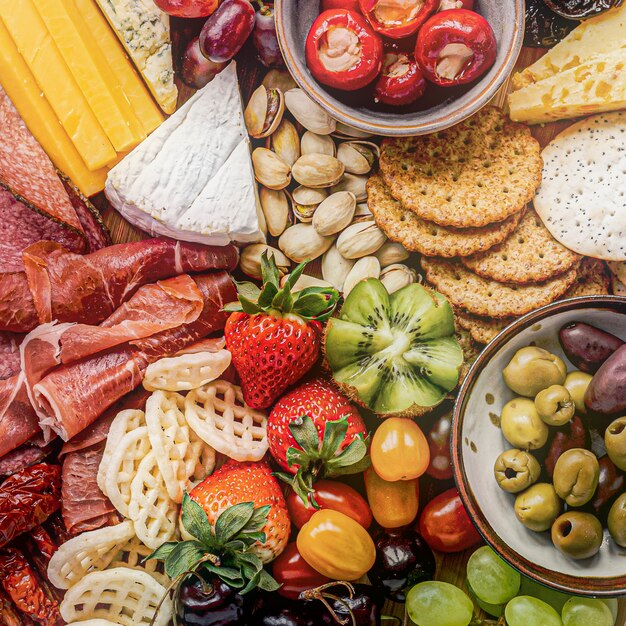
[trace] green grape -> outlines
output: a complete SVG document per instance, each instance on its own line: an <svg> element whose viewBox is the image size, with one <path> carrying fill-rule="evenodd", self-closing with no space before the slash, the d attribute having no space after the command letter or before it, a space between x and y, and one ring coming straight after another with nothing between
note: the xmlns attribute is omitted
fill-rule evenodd
<svg viewBox="0 0 626 626"><path fill-rule="evenodd" d="M467 581L468 590L480 608L488 614L493 617L500 617L504 615L505 604L494 605L485 602L478 597L470 585L469 581Z"/></svg>
<svg viewBox="0 0 626 626"><path fill-rule="evenodd" d="M601 599L602 602L607 605L610 610L612 614L613 620L613 625L617 619L618 609L619 609L618 602L617 598L607 598L605 599Z"/></svg>
<svg viewBox="0 0 626 626"><path fill-rule="evenodd" d="M562 617L564 626L613 626L614 620L612 613L608 606L599 600L589 598L577 597L572 597L565 603L562 613Z"/></svg>
<svg viewBox="0 0 626 626"><path fill-rule="evenodd" d="M545 602L551 606L560 614L565 603L572 596L549 588L527 577L522 576L521 585L519 594L537 598Z"/></svg>
<svg viewBox="0 0 626 626"><path fill-rule="evenodd" d="M505 616L508 626L563 626L560 616L551 606L544 602L535 598L528 596L519 596L510 600L505 609Z"/></svg>
<svg viewBox="0 0 626 626"><path fill-rule="evenodd" d="M437 581L427 581L418 584L409 591L406 598L406 609L411 619L419 626L468 626L473 619L473 604L469 597L460 589L451 584Z"/></svg>
<svg viewBox="0 0 626 626"><path fill-rule="evenodd" d="M477 597L481 600L492 605L504 604L516 596L520 588L521 579L520 574L499 557L489 546L483 546L475 551L471 556L467 564L467 579Z"/></svg>

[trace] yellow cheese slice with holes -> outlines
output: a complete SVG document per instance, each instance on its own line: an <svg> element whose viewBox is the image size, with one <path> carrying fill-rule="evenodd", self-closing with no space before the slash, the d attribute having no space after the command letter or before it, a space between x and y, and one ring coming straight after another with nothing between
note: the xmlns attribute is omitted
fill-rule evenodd
<svg viewBox="0 0 626 626"><path fill-rule="evenodd" d="M130 149L145 138L145 133L130 104L124 94L119 83L88 30L82 18L68 0L33 0L36 8L61 54L97 119L117 152Z"/></svg>
<svg viewBox="0 0 626 626"><path fill-rule="evenodd" d="M142 124L146 136L154 130L163 122L164 117L124 50L116 35L111 29L108 22L96 4L94 0L70 0L83 19L88 29L89 34L92 39L102 51L114 73L120 82L125 93L136 115Z"/></svg>
<svg viewBox="0 0 626 626"><path fill-rule="evenodd" d="M59 122L47 99L43 96L32 74L17 49L2 21L0 21L0 82L32 134L42 146L57 168L70 178L85 196L90 196L101 191L104 187L107 172L105 168L93 171L89 170L67 134Z"/></svg>
<svg viewBox="0 0 626 626"><path fill-rule="evenodd" d="M626 47L609 54L598 56L576 67L529 85L509 95L510 116L512 120L529 123L539 123L622 109L626 107Z"/></svg>
<svg viewBox="0 0 626 626"><path fill-rule="evenodd" d="M89 169L96 170L115 160L117 155L104 130L93 113L40 16L31 0L0 0L0 16L15 43L18 50L26 62L45 97L49 102L63 127L71 138Z"/></svg>

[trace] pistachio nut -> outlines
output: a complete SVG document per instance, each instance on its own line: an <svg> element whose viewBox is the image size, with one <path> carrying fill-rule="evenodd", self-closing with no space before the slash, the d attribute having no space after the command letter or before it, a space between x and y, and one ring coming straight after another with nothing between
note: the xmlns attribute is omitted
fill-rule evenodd
<svg viewBox="0 0 626 626"><path fill-rule="evenodd" d="M276 154L272 151L266 148L259 147L254 150L252 154L252 159L256 180L269 189L278 190L283 189L288 186L291 181L291 168Z"/></svg>
<svg viewBox="0 0 626 626"><path fill-rule="evenodd" d="M390 265L400 263L409 258L409 253L403 245L395 242L388 241L381 246L378 251L376 251L375 256L379 259L382 269Z"/></svg>
<svg viewBox="0 0 626 626"><path fill-rule="evenodd" d="M356 197L358 203L367 202L367 191L366 187L368 179L368 175L357 175L349 173L345 173L342 179L336 184L332 186L331 193L334 193L338 191L351 191Z"/></svg>
<svg viewBox="0 0 626 626"><path fill-rule="evenodd" d="M266 137L273 133L281 122L283 116L285 105L284 95L278 88L267 88L261 84L253 93L244 112L244 119L250 136L254 138L261 138Z"/></svg>
<svg viewBox="0 0 626 626"><path fill-rule="evenodd" d="M328 190L321 188L316 189L299 185L292 193L292 206L294 214L299 221L306 222L311 222L314 214L319 204L325 200L328 196Z"/></svg>
<svg viewBox="0 0 626 626"><path fill-rule="evenodd" d="M366 256L356 261L356 262L346 277L343 287L344 299L356 285L359 282L368 278L378 278L380 274L380 262L373 256Z"/></svg>
<svg viewBox="0 0 626 626"><path fill-rule="evenodd" d="M351 223L353 218L356 206L356 198L350 191L343 191L328 196L317 208L312 220L313 225L319 234L326 236L332 235L341 231Z"/></svg>
<svg viewBox="0 0 626 626"><path fill-rule="evenodd" d="M390 295L391 294L408 285L415 283L417 280L417 275L416 271L403 264L393 264L381 270L380 279Z"/></svg>
<svg viewBox="0 0 626 626"><path fill-rule="evenodd" d="M291 167L296 162L300 155L300 139L297 130L292 122L284 118L271 136L270 143L273 150L279 157Z"/></svg>
<svg viewBox="0 0 626 626"><path fill-rule="evenodd" d="M321 135L328 135L335 131L336 125L336 121L322 108L307 96L305 92L300 88L291 89L285 93L285 102L288 109L299 123L308 130Z"/></svg>
<svg viewBox="0 0 626 626"><path fill-rule="evenodd" d="M286 230L280 237L278 241L279 247L288 258L298 263L308 260L314 259L322 255L333 244L333 237L324 237L318 234L311 224L302 223L298 223Z"/></svg>
<svg viewBox="0 0 626 626"><path fill-rule="evenodd" d="M259 192L259 198L263 214L269 233L273 236L277 237L283 232L292 221L290 213L290 206L288 196L284 190L272 190L265 187L261 186Z"/></svg>
<svg viewBox="0 0 626 626"><path fill-rule="evenodd" d="M380 147L371 142L361 141L350 141L339 144L337 151L337 158L344 164L346 172L359 175L368 174L371 170L379 156L380 152Z"/></svg>
<svg viewBox="0 0 626 626"><path fill-rule="evenodd" d="M345 259L339 252L336 245L334 243L322 257L322 274L323 278L339 291L343 291L343 286L346 278L356 261L351 259Z"/></svg>
<svg viewBox="0 0 626 626"><path fill-rule="evenodd" d="M287 70L271 69L266 75L261 83L267 88L278 88L283 94L292 89L297 87L297 84L291 75Z"/></svg>
<svg viewBox="0 0 626 626"><path fill-rule="evenodd" d="M337 159L329 155L319 154L305 154L298 159L293 167L293 175L296 181L305 186L315 188L320 188L332 186L339 182L344 174L344 165Z"/></svg>
<svg viewBox="0 0 626 626"><path fill-rule="evenodd" d="M336 125L336 129L333 135L339 138L349 138L366 139L372 136L371 133L354 128L348 125L341 122L337 121Z"/></svg>
<svg viewBox="0 0 626 626"><path fill-rule="evenodd" d="M266 244L251 244L243 249L240 256L239 267L246 275L259 280L262 278L261 267L261 258L263 253L267 252L269 258L273 256L281 276L285 275L289 271L290 265L290 261L281 251Z"/></svg>
<svg viewBox="0 0 626 626"><path fill-rule="evenodd" d="M338 236L337 245L339 251L345 258L352 259L359 258L374 254L387 240L386 235L381 231L373 220L369 220L351 224Z"/></svg>
<svg viewBox="0 0 626 626"><path fill-rule="evenodd" d="M327 288L332 286L331 284L323 280L313 276L305 274L301 274L301 275L293 286L292 288L292 292L296 292L304 289L310 287L323 287ZM280 282L281 286L285 286L284 285L289 276L289 273L282 278Z"/></svg>
<svg viewBox="0 0 626 626"><path fill-rule="evenodd" d="M301 154L326 154L330 156L336 156L336 147L335 143L331 137L327 135L322 135L316 134L310 131L306 131L303 135L301 141Z"/></svg>
<svg viewBox="0 0 626 626"><path fill-rule="evenodd" d="M368 205L367 202L358 203L356 208L355 213L354 219L372 219L373 217Z"/></svg>

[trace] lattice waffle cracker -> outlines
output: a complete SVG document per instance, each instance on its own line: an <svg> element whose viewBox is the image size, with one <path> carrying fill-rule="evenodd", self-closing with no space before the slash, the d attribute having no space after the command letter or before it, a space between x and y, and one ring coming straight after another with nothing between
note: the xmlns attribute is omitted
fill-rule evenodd
<svg viewBox="0 0 626 626"><path fill-rule="evenodd" d="M161 584L166 587L170 584L170 578L164 573L164 567L163 562L155 559L144 561L145 558L151 554L153 550L145 545L137 536L133 536L115 555L108 567L110 569L120 567L141 570L147 572Z"/></svg>
<svg viewBox="0 0 626 626"><path fill-rule="evenodd" d="M220 377L229 366L231 362L231 353L227 350L222 349L215 352L206 351L195 353L187 353L173 357L160 359L148 366L143 382L143 387L150 391L160 390L173 391L191 390L199 387Z"/></svg>
<svg viewBox="0 0 626 626"><path fill-rule="evenodd" d="M113 622L105 619L96 618L94 619L76 622L72 622L70 626L118 626L117 622Z"/></svg>
<svg viewBox="0 0 626 626"><path fill-rule="evenodd" d="M165 588L146 572L128 568L115 568L108 570L91 572L75 585L69 589L60 605L60 611L63 618L67 623L84 620L104 619L123 626L149 626L159 603L166 592ZM167 626L174 615L171 599L165 598L153 626Z"/></svg>
<svg viewBox="0 0 626 626"><path fill-rule="evenodd" d="M268 448L267 435L267 417L263 412L252 409L245 404L241 388L227 381L217 380L190 392L185 398L185 415L188 423L198 436L219 452L238 461L258 461L264 456Z"/></svg>
<svg viewBox="0 0 626 626"><path fill-rule="evenodd" d="M215 451L189 427L184 413L185 399L180 393L157 390L153 393L146 403L146 423L151 444L169 496L176 503L182 502L183 494L190 481L195 482L203 479L212 472L215 466Z"/></svg>
<svg viewBox="0 0 626 626"><path fill-rule="evenodd" d="M135 532L138 538L148 547L154 549L173 538L176 531L176 520L179 508L169 496L153 450L150 450L142 460L130 485L130 501L128 509L128 517L134 522Z"/></svg>

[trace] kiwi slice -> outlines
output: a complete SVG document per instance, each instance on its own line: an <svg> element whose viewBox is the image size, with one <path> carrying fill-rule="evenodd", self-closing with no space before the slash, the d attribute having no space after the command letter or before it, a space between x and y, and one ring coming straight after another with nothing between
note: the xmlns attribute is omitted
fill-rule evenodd
<svg viewBox="0 0 626 626"><path fill-rule="evenodd" d="M379 280L371 278L360 282L348 295L338 318L332 318L328 321L325 337L325 353L335 381L351 398L380 415L418 416L439 404L458 383L460 369L463 363L463 352L454 335L454 320L452 310L448 302L442 295L419 284L412 284L390 295Z"/></svg>

